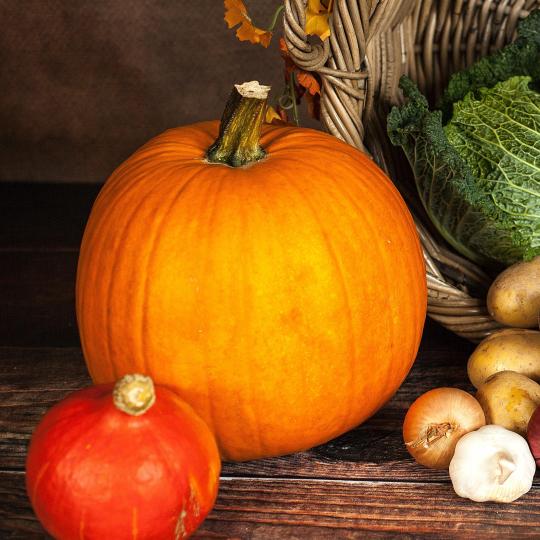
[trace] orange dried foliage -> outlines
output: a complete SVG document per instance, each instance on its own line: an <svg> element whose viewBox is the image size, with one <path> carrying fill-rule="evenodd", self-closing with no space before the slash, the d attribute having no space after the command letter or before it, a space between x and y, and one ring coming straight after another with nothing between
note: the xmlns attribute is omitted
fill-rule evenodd
<svg viewBox="0 0 540 540"><path fill-rule="evenodd" d="M267 108L265 114L265 118L264 122L268 124L277 123L282 123L283 119L282 118L275 109L271 106L267 106Z"/></svg>
<svg viewBox="0 0 540 540"><path fill-rule="evenodd" d="M311 94L313 95L320 94L320 85L318 81L312 73L303 70L294 63L289 53L285 41L282 37L280 40L280 47L281 55L285 62L285 66L286 74L289 75L294 72L297 82L301 86Z"/></svg>
<svg viewBox="0 0 540 540"><path fill-rule="evenodd" d="M330 36L330 29L328 20L333 7L333 0L309 0L306 9L306 34L317 35L324 41Z"/></svg>
<svg viewBox="0 0 540 540"><path fill-rule="evenodd" d="M241 41L248 41L252 43L258 43L265 47L269 46L272 36L272 32L258 28L254 26L245 6L242 0L224 0L225 12L224 18L230 28L240 25L236 32L237 38Z"/></svg>

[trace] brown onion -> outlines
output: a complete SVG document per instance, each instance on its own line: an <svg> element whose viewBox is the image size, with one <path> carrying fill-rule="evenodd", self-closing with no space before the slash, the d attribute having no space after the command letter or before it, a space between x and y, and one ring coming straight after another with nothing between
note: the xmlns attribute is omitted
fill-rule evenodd
<svg viewBox="0 0 540 540"><path fill-rule="evenodd" d="M415 400L406 414L403 426L403 437L408 451L417 462L429 468L447 469L452 458L457 442L464 434L477 429L485 425L485 415L480 405L473 396L460 389L443 387L430 390Z"/></svg>
<svg viewBox="0 0 540 540"><path fill-rule="evenodd" d="M532 454L535 459L537 466L540 466L540 406L536 408L529 421L527 429L527 440L529 444Z"/></svg>

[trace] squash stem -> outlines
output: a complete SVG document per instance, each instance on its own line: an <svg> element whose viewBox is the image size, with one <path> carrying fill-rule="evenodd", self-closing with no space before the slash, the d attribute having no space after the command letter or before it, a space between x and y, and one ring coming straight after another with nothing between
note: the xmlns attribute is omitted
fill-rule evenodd
<svg viewBox="0 0 540 540"><path fill-rule="evenodd" d="M266 154L259 144L260 133L265 113L267 99L270 87L261 85L256 80L251 82L235 85L227 102L221 121L218 139L207 149L206 158L208 162L225 164L234 167L241 167L264 158Z"/></svg>
<svg viewBox="0 0 540 540"><path fill-rule="evenodd" d="M140 374L128 374L121 378L115 385L113 392L113 401L115 406L121 411L133 416L138 416L144 414L155 402L155 391L153 382L151 378Z"/></svg>

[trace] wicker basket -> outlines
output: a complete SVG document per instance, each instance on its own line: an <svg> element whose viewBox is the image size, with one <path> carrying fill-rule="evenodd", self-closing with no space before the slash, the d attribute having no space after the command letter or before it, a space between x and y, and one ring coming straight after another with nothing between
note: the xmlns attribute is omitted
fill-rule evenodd
<svg viewBox="0 0 540 540"><path fill-rule="evenodd" d="M305 70L319 73L322 81L321 104L321 120L325 129L339 138L369 153L391 176L402 193L414 216L423 246L427 270L429 316L457 334L473 341L480 340L501 326L488 315L484 298L492 279L483 270L454 252L432 227L417 196L411 172L402 154L390 145L386 132L386 117L391 105L400 102L399 79L404 72L413 79L432 103L438 98L452 73L469 65L479 57L494 51L513 39L518 21L540 5L540 0L335 0L330 22L332 35L325 42L313 44L304 33L306 0L285 0L284 35L290 53L297 65Z"/></svg>

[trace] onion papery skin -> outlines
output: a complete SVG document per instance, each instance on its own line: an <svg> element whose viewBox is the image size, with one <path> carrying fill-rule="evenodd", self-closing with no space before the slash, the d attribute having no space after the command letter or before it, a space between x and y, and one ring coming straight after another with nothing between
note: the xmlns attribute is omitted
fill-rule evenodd
<svg viewBox="0 0 540 540"><path fill-rule="evenodd" d="M460 437L485 425L485 415L480 405L473 396L462 390L455 388L443 387L430 390L416 399L410 407L406 415L403 426L403 438L409 452L418 463L427 467L437 469L447 469L454 453L455 447ZM428 432L434 436L428 437Z"/></svg>

